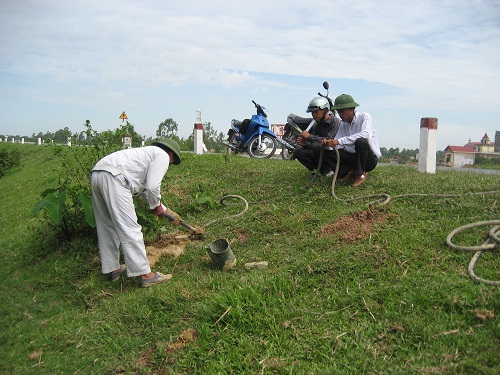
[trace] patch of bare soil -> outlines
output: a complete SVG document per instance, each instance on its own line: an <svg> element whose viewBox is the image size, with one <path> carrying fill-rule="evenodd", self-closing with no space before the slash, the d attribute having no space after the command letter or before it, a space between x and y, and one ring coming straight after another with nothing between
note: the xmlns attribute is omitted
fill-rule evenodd
<svg viewBox="0 0 500 375"><path fill-rule="evenodd" d="M153 355L157 349L163 348L163 352L165 353L167 362L172 364L174 359L173 355L178 351L182 349L189 344L195 342L198 335L198 332L194 329L190 328L180 333L173 341L171 341L165 348L165 344L161 342L156 342L153 347L144 352L139 359L139 363L138 363L141 368L148 367L153 367L154 369ZM152 373L157 374L157 371Z"/></svg>
<svg viewBox="0 0 500 375"><path fill-rule="evenodd" d="M185 249L186 243L189 238L189 235L163 235L154 243L150 245L146 246L146 251L149 262L151 267L152 267L158 262L161 257L166 256L172 256L176 258L183 254Z"/></svg>
<svg viewBox="0 0 500 375"><path fill-rule="evenodd" d="M375 226L386 221L388 216L387 212L383 211L357 211L348 216L342 216L337 222L325 225L321 229L319 237L322 238L329 236L336 236L344 242L351 243L358 241L368 236L373 231Z"/></svg>
<svg viewBox="0 0 500 375"><path fill-rule="evenodd" d="M195 341L198 334L196 330L191 328L181 332L178 337L169 343L165 350L166 353L174 353L181 349L190 343Z"/></svg>
<svg viewBox="0 0 500 375"><path fill-rule="evenodd" d="M476 309L475 311L474 309L475 315L476 317L483 321L492 320L494 319L495 315L493 311L488 310Z"/></svg>

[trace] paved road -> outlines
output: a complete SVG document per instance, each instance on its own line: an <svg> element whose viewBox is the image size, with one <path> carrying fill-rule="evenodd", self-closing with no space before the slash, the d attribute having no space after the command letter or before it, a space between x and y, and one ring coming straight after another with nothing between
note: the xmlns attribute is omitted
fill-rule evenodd
<svg viewBox="0 0 500 375"><path fill-rule="evenodd" d="M468 173L489 174L500 175L500 170L488 169L469 168L455 167L451 167L437 166L436 168L437 170L446 171L455 171ZM419 166L415 165L397 164L397 166L408 167L412 167L416 168ZM380 163L376 166L388 166L393 165L395 164L385 163Z"/></svg>

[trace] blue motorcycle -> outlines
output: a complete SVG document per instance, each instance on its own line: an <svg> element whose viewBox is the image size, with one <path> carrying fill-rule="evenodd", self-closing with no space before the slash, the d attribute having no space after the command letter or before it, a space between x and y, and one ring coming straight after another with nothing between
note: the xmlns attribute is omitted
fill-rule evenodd
<svg viewBox="0 0 500 375"><path fill-rule="evenodd" d="M267 119L267 110L262 106L253 101L251 102L255 105L257 114L252 116L251 119L246 119L242 121L233 119L231 122L231 127L227 133L228 137L227 141L221 142L228 148L228 152L232 152L236 153L243 152L247 152L250 157L257 158L270 158L275 154L277 147L276 141L277 137L270 129L269 123Z"/></svg>

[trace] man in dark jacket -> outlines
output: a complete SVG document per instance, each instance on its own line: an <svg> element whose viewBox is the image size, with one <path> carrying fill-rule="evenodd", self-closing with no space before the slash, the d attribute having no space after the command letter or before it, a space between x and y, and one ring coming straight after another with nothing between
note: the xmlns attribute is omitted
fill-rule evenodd
<svg viewBox="0 0 500 375"><path fill-rule="evenodd" d="M294 150L293 157L311 171L315 170L318 166L321 149L321 141L324 139L333 139L338 131L341 120L336 118L334 114L330 109L329 103L327 99L323 97L317 97L310 101L306 112L311 113L315 122L310 129L304 130L298 138L298 142L301 147ZM325 176L332 177L336 166L333 154L335 153L334 149L330 147L325 147L323 157L320 173Z"/></svg>

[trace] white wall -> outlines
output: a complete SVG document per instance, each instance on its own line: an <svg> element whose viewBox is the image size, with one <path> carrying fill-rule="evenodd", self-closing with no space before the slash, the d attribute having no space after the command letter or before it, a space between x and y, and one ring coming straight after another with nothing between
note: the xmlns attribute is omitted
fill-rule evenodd
<svg viewBox="0 0 500 375"><path fill-rule="evenodd" d="M451 166L454 167L462 167L465 165L471 164L473 165L475 161L475 156L474 154L470 154L454 153L453 156L453 161Z"/></svg>

